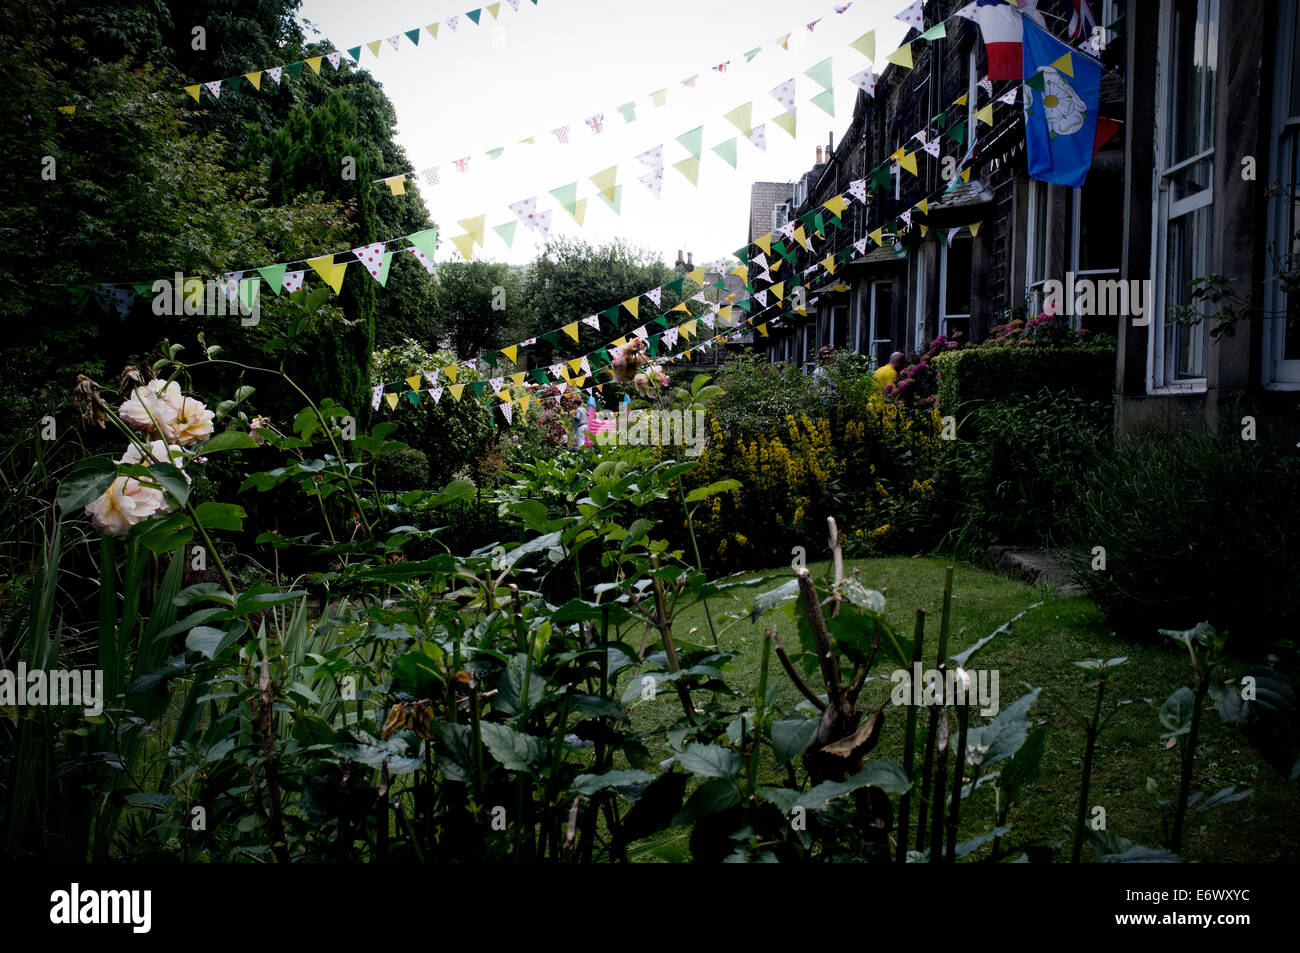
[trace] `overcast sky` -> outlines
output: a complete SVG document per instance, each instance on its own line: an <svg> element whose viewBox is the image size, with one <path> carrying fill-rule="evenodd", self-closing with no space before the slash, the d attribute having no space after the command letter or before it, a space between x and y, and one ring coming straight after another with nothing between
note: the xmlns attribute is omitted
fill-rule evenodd
<svg viewBox="0 0 1300 953"><path fill-rule="evenodd" d="M845 0L659 0L653 3L605 0L521 0L517 13L503 0L495 22L484 7L477 27L464 14L474 6L464 0L304 0L301 11L309 39L321 36L341 50L421 27L418 47L402 36L398 50L383 42L378 57L363 48L360 65L375 76L397 108L397 137L416 170L439 166L440 186L419 185L444 240L437 258L460 257L447 238L463 233L457 220L487 214L485 247L474 249L474 257L521 264L534 258L541 237L519 225L511 249L491 228L515 219L509 204L537 195L539 210L554 209L552 234L580 235L597 243L621 236L672 263L679 248L693 252L697 263L731 253L746 240L750 182L792 180L813 165L816 147L847 128L856 90L848 78L870 62L847 45L869 29L877 29L877 73L906 30L893 16L909 4L904 0L856 0L843 15L833 12ZM753 124L765 123L766 153L742 137L737 142L738 169L733 169L710 148L741 133L721 115L753 100ZM703 125L704 135L698 189L671 166L689 154L675 137ZM834 119L809 101L820 89L803 71L831 56L835 113ZM770 121L785 110L768 91L795 78L797 141ZM616 164L622 192L621 216L604 203L587 177ZM637 180L648 171L635 156L662 144L665 177L660 200ZM589 197L585 225L580 227L548 192L577 180L579 197ZM605 132L594 136L584 119L603 112ZM634 100L637 120L626 124L617 107ZM549 130L568 124L569 145L560 144ZM650 94L666 87L667 105L656 108ZM457 173L453 160L470 156L469 173ZM744 53L761 45L762 51L747 65ZM440 21L436 40L422 27ZM694 90L680 81L698 73ZM775 41L789 32L788 51ZM504 146L497 160L485 153ZM724 73L711 68L730 59ZM454 32L445 21L460 17ZM537 145L519 143L532 135Z"/></svg>

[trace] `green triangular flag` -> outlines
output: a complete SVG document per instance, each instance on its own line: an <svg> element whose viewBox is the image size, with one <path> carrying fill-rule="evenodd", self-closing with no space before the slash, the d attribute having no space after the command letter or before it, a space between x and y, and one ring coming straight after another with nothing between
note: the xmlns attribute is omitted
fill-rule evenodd
<svg viewBox="0 0 1300 953"><path fill-rule="evenodd" d="M393 256L393 252L385 252L383 256L379 273L375 278L381 286L385 286L390 269Z"/></svg>
<svg viewBox="0 0 1300 953"><path fill-rule="evenodd" d="M619 306L615 305L606 309L600 313L606 320L616 328L618 327Z"/></svg>
<svg viewBox="0 0 1300 953"><path fill-rule="evenodd" d="M608 351L603 347L598 349L593 353L600 363L607 364L613 363L611 357Z"/></svg>
<svg viewBox="0 0 1300 953"><path fill-rule="evenodd" d="M655 323L662 327L667 328L670 323L669 319L665 316L662 315L654 319L655 320L651 323Z"/></svg>
<svg viewBox="0 0 1300 953"><path fill-rule="evenodd" d="M942 21L920 35L920 39L933 40L947 37L945 23Z"/></svg>
<svg viewBox="0 0 1300 953"><path fill-rule="evenodd" d="M481 8L470 11L467 11L466 16L473 21L475 25L478 25L481 17Z"/></svg>
<svg viewBox="0 0 1300 953"><path fill-rule="evenodd" d="M805 71L805 75L812 79L825 90L830 90L833 84L832 75L832 67L831 58L828 57Z"/></svg>
<svg viewBox="0 0 1300 953"><path fill-rule="evenodd" d="M945 129L947 119L946 114L942 112L931 118L930 123L937 126L941 131Z"/></svg>
<svg viewBox="0 0 1300 953"><path fill-rule="evenodd" d="M1033 75L1030 79L1024 81L1024 85L1029 87L1041 93L1045 92L1045 77L1041 70Z"/></svg>
<svg viewBox="0 0 1300 953"><path fill-rule="evenodd" d="M358 45L347 50L349 56L353 58L355 62L359 64L360 58L360 53L362 46Z"/></svg>
<svg viewBox="0 0 1300 953"><path fill-rule="evenodd" d="M726 283L724 279L720 278L710 286L721 290L726 290Z"/></svg>
<svg viewBox="0 0 1300 953"><path fill-rule="evenodd" d="M420 391L416 390L405 391L406 398L411 402L413 406L418 406Z"/></svg>
<svg viewBox="0 0 1300 953"><path fill-rule="evenodd" d="M557 332L551 331L540 335L541 339L553 348L558 346Z"/></svg>
<svg viewBox="0 0 1300 953"><path fill-rule="evenodd" d="M419 38L421 31L419 28L405 31L405 35L412 41L412 43L418 46Z"/></svg>
<svg viewBox="0 0 1300 953"><path fill-rule="evenodd" d="M746 298L737 301L734 306L748 312L750 311L752 306L750 299Z"/></svg>
<svg viewBox="0 0 1300 953"><path fill-rule="evenodd" d="M953 125L946 134L953 139L960 145L964 145L966 123L963 121Z"/></svg>
<svg viewBox="0 0 1300 953"><path fill-rule="evenodd" d="M481 397L487 382L483 381L477 381L472 383L468 386L475 396Z"/></svg>
<svg viewBox="0 0 1300 953"><path fill-rule="evenodd" d="M411 244L424 254L429 261L434 260L438 230L436 226L421 231L407 237Z"/></svg>
<svg viewBox="0 0 1300 953"><path fill-rule="evenodd" d="M577 199L577 181L556 189L551 190L550 193L565 210L571 213L575 211Z"/></svg>
<svg viewBox="0 0 1300 953"><path fill-rule="evenodd" d="M870 178L875 186L883 190L888 189L891 183L891 177L888 165L883 165L872 171Z"/></svg>
<svg viewBox="0 0 1300 953"><path fill-rule="evenodd" d="M834 91L829 89L811 97L810 101L833 117L835 115L834 106Z"/></svg>
<svg viewBox="0 0 1300 953"><path fill-rule="evenodd" d="M532 377L539 383L545 385L549 383L545 369L538 368L530 372Z"/></svg>
<svg viewBox="0 0 1300 953"><path fill-rule="evenodd" d="M496 367L498 363L495 351L488 351L480 355L480 358L491 367Z"/></svg>
<svg viewBox="0 0 1300 953"><path fill-rule="evenodd" d="M653 335L648 340L647 345L649 353L652 357L658 355L658 347L660 335Z"/></svg>
<svg viewBox="0 0 1300 953"><path fill-rule="evenodd" d="M635 102L628 102L618 107L619 110L623 117L625 122L629 123L636 121Z"/></svg>
<svg viewBox="0 0 1300 953"><path fill-rule="evenodd" d="M746 58L746 62L752 62L752 59L762 51L762 47L757 47L748 51L744 54Z"/></svg>
<svg viewBox="0 0 1300 953"><path fill-rule="evenodd" d="M302 60L297 62L284 65L284 71L288 72L290 76L296 79L301 73L304 63Z"/></svg>
<svg viewBox="0 0 1300 953"><path fill-rule="evenodd" d="M814 221L813 227L815 231L820 234L824 233L826 227L823 218L822 213L819 211L813 215Z"/></svg>
<svg viewBox="0 0 1300 953"><path fill-rule="evenodd" d="M678 142L694 157L698 159L701 155L703 139L703 126L699 126L694 129L680 135L676 137Z"/></svg>
<svg viewBox="0 0 1300 953"><path fill-rule="evenodd" d="M508 248L512 246L513 240L515 236L517 221L511 221L501 225L493 226L494 231L506 242Z"/></svg>
<svg viewBox="0 0 1300 953"><path fill-rule="evenodd" d="M679 297L682 295L683 289L684 276L680 276L667 283L662 287L673 289Z"/></svg>
<svg viewBox="0 0 1300 953"><path fill-rule="evenodd" d="M284 275L287 270L287 265L283 264L276 264L258 268L257 271L273 290L275 295L279 295L283 287L283 279Z"/></svg>
<svg viewBox="0 0 1300 953"><path fill-rule="evenodd" d="M486 154L492 159L500 158L504 151L504 147L497 147L490 150L488 150Z"/></svg>
<svg viewBox="0 0 1300 953"><path fill-rule="evenodd" d="M231 92L239 92L242 77L238 76L224 79L223 81L227 88Z"/></svg>
<svg viewBox="0 0 1300 953"><path fill-rule="evenodd" d="M833 215L830 217L829 224L841 231L845 226L841 218Z"/></svg>
<svg viewBox="0 0 1300 953"><path fill-rule="evenodd" d="M612 200L606 196L603 190L598 192L599 197L607 203L613 210L617 214L621 214L621 209L622 185L616 185L614 192L614 198Z"/></svg>
<svg viewBox="0 0 1300 953"><path fill-rule="evenodd" d="M712 147L712 150L727 162L733 169L737 168L737 139L734 137L730 139Z"/></svg>

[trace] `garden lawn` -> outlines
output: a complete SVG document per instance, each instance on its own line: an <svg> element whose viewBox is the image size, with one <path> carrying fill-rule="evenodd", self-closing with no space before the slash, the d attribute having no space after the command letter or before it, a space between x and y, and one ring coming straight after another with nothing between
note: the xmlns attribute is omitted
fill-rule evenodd
<svg viewBox="0 0 1300 953"><path fill-rule="evenodd" d="M1107 831L1144 846L1161 847L1177 789L1180 753L1163 739L1157 708L1178 686L1192 683L1189 657L1172 644L1140 645L1116 639L1093 604L1084 597L1062 597L965 563L956 563L949 654L960 652L1036 603L1041 602L971 658L968 668L999 671L999 705L1003 709L1035 686L1044 689L1031 711L1036 724L1046 726L1046 748L1040 770L1008 817L1012 829L1002 845L1059 844L1058 860L1069 860L1085 742L1084 727L1068 715L1090 716L1095 700L1088 673L1072 664L1082 659L1129 657L1108 676L1105 710L1119 709L1101 735L1094 761L1088 808L1103 807ZM1198 814L1189 808L1183 851L1186 860L1229 862L1292 861L1300 858L1300 822L1296 784L1289 785L1259 757L1237 728L1223 725L1206 703L1191 790L1208 796L1231 785L1254 790L1250 797ZM886 616L897 630L911 638L918 606L926 611L924 667L935 667L946 558L901 557L846 561L846 575L859 568L863 584L887 591ZM779 609L753 624L747 618L754 596L791 577L789 568L753 575L778 577L709 602L721 649L737 653L726 673L728 684L746 696L718 699L740 710L749 709L760 678L763 627L776 622L783 644L793 653L799 644L795 623ZM890 704L892 661L879 657L857 704L861 712L885 706L885 723L878 746L865 758L902 761L905 709ZM637 700L630 705L633 729L662 729L682 716L677 694L666 687L652 700ZM993 828L994 789L988 784L973 792L963 805L959 842ZM673 620L676 640L711 645L702 605L682 610ZM778 687L773 705L788 718L803 700L772 653L770 677ZM783 786L785 774L767 748L758 773L760 783ZM662 856L682 857L688 830L663 840ZM671 756L661 730L646 739L657 759ZM1222 678L1234 677L1249 665L1231 658L1220 670ZM918 724L918 764L928 715L923 708ZM814 580L830 574L829 563L810 564ZM971 727L988 722L972 706ZM624 633L624 640L639 645L640 631ZM1085 843L1084 860L1097 857ZM985 846L972 859L989 856ZM816 678L809 687L825 691Z"/></svg>

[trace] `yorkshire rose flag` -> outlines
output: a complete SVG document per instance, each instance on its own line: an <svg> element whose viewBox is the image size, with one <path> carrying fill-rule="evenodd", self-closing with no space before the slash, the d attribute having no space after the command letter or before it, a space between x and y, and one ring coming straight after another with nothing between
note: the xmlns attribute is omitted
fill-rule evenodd
<svg viewBox="0 0 1300 953"><path fill-rule="evenodd" d="M1024 24L1023 71L1025 81L1041 76L1041 84L1023 86L1028 171L1031 178L1077 188L1083 185L1092 161L1097 130L1102 68L1099 62L1067 45L1033 24Z"/></svg>
<svg viewBox="0 0 1300 953"><path fill-rule="evenodd" d="M1020 0L1018 7L1004 0L977 0L975 14L987 50L989 80L1021 80L1022 25L1027 17L1040 27L1044 25L1043 15L1036 10L1037 0Z"/></svg>

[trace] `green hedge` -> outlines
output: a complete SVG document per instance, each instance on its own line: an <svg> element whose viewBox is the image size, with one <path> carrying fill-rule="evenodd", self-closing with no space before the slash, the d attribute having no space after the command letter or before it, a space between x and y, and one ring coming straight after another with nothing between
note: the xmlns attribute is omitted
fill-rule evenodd
<svg viewBox="0 0 1300 953"><path fill-rule="evenodd" d="M941 414L958 414L964 405L974 402L1015 400L1044 389L1072 394L1086 401L1110 401L1113 391L1116 355L1114 350L1089 348L1005 347L984 346L964 349L940 354L934 360L939 374L938 401Z"/></svg>

